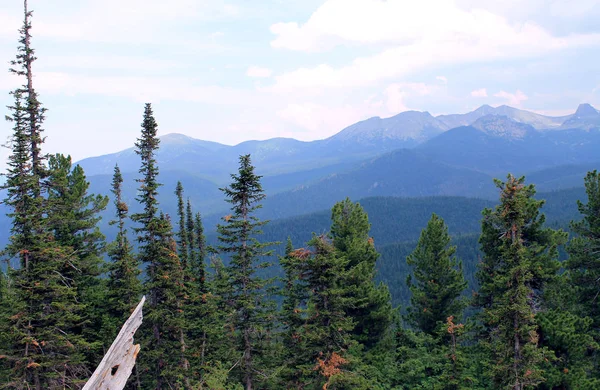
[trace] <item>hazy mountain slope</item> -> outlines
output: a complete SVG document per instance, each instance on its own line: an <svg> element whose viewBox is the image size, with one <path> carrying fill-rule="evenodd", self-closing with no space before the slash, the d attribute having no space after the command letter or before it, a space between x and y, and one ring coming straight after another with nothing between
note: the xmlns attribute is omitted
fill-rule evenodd
<svg viewBox="0 0 600 390"><path fill-rule="evenodd" d="M418 238L421 230L434 212L444 218L454 234L466 234L479 230L481 213L484 207L492 207L493 201L488 200L458 197L441 197L409 198L387 197L371 197L358 200L369 215L369 219L372 225L371 234L378 246L385 245L400 241L414 240ZM295 245L301 246L309 240L313 232L319 234L328 232L331 222L331 215L330 208L308 214L274 220L264 227L264 240L283 241L289 236Z"/></svg>
<svg viewBox="0 0 600 390"><path fill-rule="evenodd" d="M326 140L325 143L329 145L339 143L344 146L361 147L387 146L391 149L404 148L410 148L450 128L446 124L440 121L427 112L407 111L389 118L374 117L357 123L346 128ZM380 145L383 143L387 145Z"/></svg>
<svg viewBox="0 0 600 390"><path fill-rule="evenodd" d="M451 128L470 125L482 117L489 115L501 116L505 116L517 122L529 125L536 129L543 130L557 128L561 126L564 121L568 120L571 116L552 117L514 108L504 105L495 108L488 105L484 105L473 111L465 114L438 115L436 118Z"/></svg>
<svg viewBox="0 0 600 390"><path fill-rule="evenodd" d="M589 105L583 103L573 115L562 117L549 117L505 106L496 107L483 106L467 114L442 115L435 117L427 112L409 111L387 118L374 117L349 126L327 139L305 142L287 138L276 138L263 141L247 141L234 146L230 146L195 139L179 134L169 134L162 137L161 147L157 154L157 159L162 169L186 172L224 185L229 179L229 174L236 169L239 155L251 153L258 172L265 176L277 176L304 171L303 178L296 186L319 178L321 169L334 165L345 165L401 148L414 148L444 135L447 130L461 126L472 126L490 135L502 136L507 139L520 138L534 128L541 133L564 138L567 131L596 129L600 121L598 111ZM131 148L114 154L84 159L80 163L89 175L110 174L115 164L119 164L123 172L137 172L140 159ZM556 164L546 162L535 165L534 169L567 163L585 163L580 157L569 160L562 160ZM547 139L541 142L553 142L575 149L585 148L585 144L565 144L564 140ZM273 188L291 188L289 184L273 184ZM486 172L493 171L484 165L477 168ZM460 154L463 149L457 149L455 154ZM462 146L466 148L472 147L468 143Z"/></svg>
<svg viewBox="0 0 600 390"><path fill-rule="evenodd" d="M588 104L581 104L575 113L562 123L561 128L568 129L583 129L587 130L596 129L596 130L600 129L600 111L596 110L595 108Z"/></svg>
<svg viewBox="0 0 600 390"><path fill-rule="evenodd" d="M485 207L492 207L497 203L496 199L490 200L462 197L435 196L418 198L384 197L369 197L361 199L350 199L360 203L368 213L371 226L371 234L377 246L383 246L393 243L417 240L421 231L426 225L433 212L440 215L446 222L452 235L466 235L480 232L481 213ZM310 239L312 233L322 234L329 230L332 204L325 209L302 215L272 220L264 229L264 240L285 242L289 235L295 245L302 245ZM534 197L547 200L542 210L549 224L566 226L570 220L580 218L577 206L577 200L588 201L583 186L559 191L539 192Z"/></svg>
<svg viewBox="0 0 600 390"><path fill-rule="evenodd" d="M595 163L574 165L565 165L546 169L530 173L526 173L526 181L536 184L536 188L540 191L551 191L567 189L579 187L583 184L587 172L600 169L600 162Z"/></svg>
<svg viewBox="0 0 600 390"><path fill-rule="evenodd" d="M489 197L494 193L491 178L487 175L470 170L452 167L411 150L401 149L364 162L360 167L344 173L334 174L311 185L304 186L294 190L268 197L265 202L261 215L268 218L277 218L304 213L325 208L346 197L358 199L370 196L394 196L417 197L440 195L467 195L475 197Z"/></svg>
<svg viewBox="0 0 600 390"><path fill-rule="evenodd" d="M416 150L437 161L459 167L468 168L495 175L508 172L523 173L568 164L588 164L600 160L600 131L570 130L547 132L540 132L527 125L519 124L505 117L494 117L486 116L475 122L473 126L468 126L452 129L418 146Z"/></svg>

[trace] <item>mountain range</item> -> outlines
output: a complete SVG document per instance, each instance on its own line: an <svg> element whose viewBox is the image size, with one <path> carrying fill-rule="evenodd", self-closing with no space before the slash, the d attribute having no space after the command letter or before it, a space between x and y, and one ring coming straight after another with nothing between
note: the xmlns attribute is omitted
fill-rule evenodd
<svg viewBox="0 0 600 390"><path fill-rule="evenodd" d="M326 139L308 142L285 138L276 138L263 141L249 141L233 146L195 139L181 134L168 134L162 137L157 157L161 173L158 179L164 184L160 191L160 201L166 213L175 214L175 198L173 194L177 180L184 184L186 195L212 225L228 211L219 188L229 183L231 173L237 172L238 155L250 153L258 174L263 175L262 183L267 196L259 216L270 219L284 218L330 208L336 202L348 196L355 200L375 196L412 197L457 196L495 200L497 193L492 178L505 177L507 173L523 174L541 190L548 191L582 186L585 173L600 166L600 112L588 104L581 104L572 115L551 117L506 106L494 107L485 105L469 113L434 116L427 112L407 111L389 118L370 118L352 125ZM131 148L115 153L79 161L88 176L92 192L109 194L109 185L115 164L119 165L125 177L124 190L125 199L134 211L139 158ZM0 215L0 229L7 224L3 211ZM106 221L113 212L108 210L102 223L108 229Z"/></svg>

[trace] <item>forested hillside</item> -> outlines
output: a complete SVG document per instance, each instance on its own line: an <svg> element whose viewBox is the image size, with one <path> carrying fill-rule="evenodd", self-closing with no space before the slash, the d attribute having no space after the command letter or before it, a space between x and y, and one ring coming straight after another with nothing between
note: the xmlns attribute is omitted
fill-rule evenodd
<svg viewBox="0 0 600 390"><path fill-rule="evenodd" d="M599 389L600 377L600 172L595 168L600 147L600 112L584 104L573 115L550 117L506 107L483 107L466 114L436 116L411 110L389 118L364 120L323 141L305 142L287 139L246 142L232 147L176 135L159 138L160 116L149 102L140 107L140 132L131 150L74 163L69 155L45 153L45 141L54 135L44 129L48 112L36 87L36 53L32 45L32 15L26 0L17 53L9 71L21 82L12 92L7 118L13 129L7 143L9 153L2 193L0 296L0 389L35 390L82 389L141 298L146 297L142 324L132 337L141 346L125 389L185 390L294 389L316 390L489 389ZM122 366L109 364L106 375L114 376Z"/></svg>

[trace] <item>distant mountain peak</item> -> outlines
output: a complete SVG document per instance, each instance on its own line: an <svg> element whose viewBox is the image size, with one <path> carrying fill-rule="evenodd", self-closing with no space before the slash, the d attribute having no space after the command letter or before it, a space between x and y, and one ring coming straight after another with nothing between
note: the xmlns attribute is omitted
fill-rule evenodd
<svg viewBox="0 0 600 390"><path fill-rule="evenodd" d="M495 109L491 106L487 104L485 104L473 111L476 112L490 112L494 110Z"/></svg>
<svg viewBox="0 0 600 390"><path fill-rule="evenodd" d="M600 115L600 112L588 103L583 103L578 106L578 107L575 113L576 116L581 117L597 116Z"/></svg>
<svg viewBox="0 0 600 390"><path fill-rule="evenodd" d="M328 140L335 141L356 142L364 145L392 141L397 143L393 147L411 147L418 143L428 139L448 129L446 125L438 120L427 111L419 111L412 110L405 111L388 118L373 117L356 123L347 127L340 132L329 138Z"/></svg>
<svg viewBox="0 0 600 390"><path fill-rule="evenodd" d="M163 142L168 143L188 143L194 140L193 138L181 133L169 133L159 137Z"/></svg>
<svg viewBox="0 0 600 390"><path fill-rule="evenodd" d="M497 115L491 114L482 117L475 121L472 126L477 129L486 133L487 134L500 137L514 139L522 139L526 136L528 132L536 130L531 125L517 121L505 115Z"/></svg>

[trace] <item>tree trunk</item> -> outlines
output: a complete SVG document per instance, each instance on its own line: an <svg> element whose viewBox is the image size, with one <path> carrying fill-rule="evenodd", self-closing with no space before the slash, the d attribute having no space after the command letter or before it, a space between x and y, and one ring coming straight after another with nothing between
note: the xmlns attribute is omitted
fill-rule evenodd
<svg viewBox="0 0 600 390"><path fill-rule="evenodd" d="M125 323L106 354L82 390L122 390L125 386L135 364L136 359L140 349L140 344L133 345L133 336L141 324L143 319L142 308L146 298L144 296L129 318Z"/></svg>

